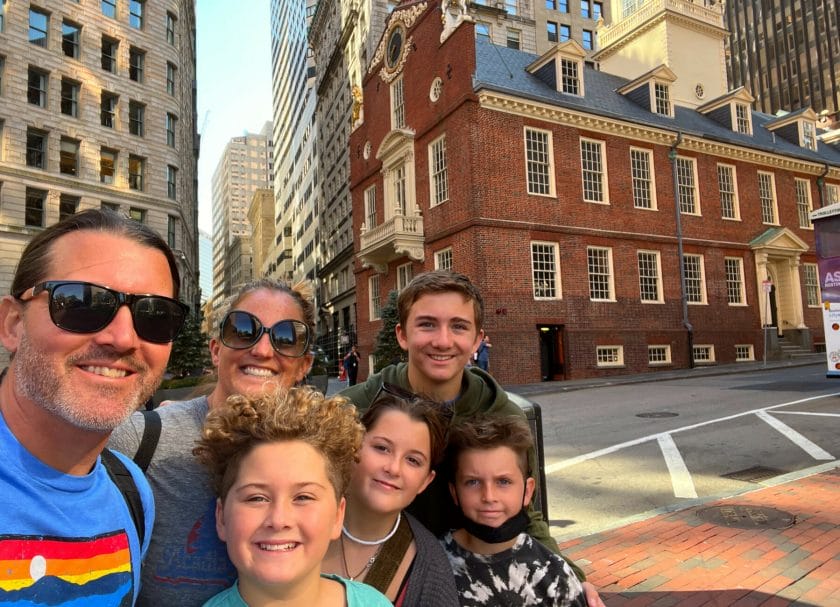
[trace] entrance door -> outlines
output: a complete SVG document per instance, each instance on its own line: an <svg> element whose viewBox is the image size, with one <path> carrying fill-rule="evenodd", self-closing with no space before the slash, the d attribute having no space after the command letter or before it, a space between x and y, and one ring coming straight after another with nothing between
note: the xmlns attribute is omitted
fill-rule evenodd
<svg viewBox="0 0 840 607"><path fill-rule="evenodd" d="M562 336L563 332L563 325L538 325L538 329L540 344L541 377L543 381L556 381L565 379L565 361Z"/></svg>
<svg viewBox="0 0 840 607"><path fill-rule="evenodd" d="M777 327L777 334L781 335L779 328L778 315L778 311L776 299L776 289L775 284L773 284L770 291L769 295L769 299L771 322L771 326Z"/></svg>

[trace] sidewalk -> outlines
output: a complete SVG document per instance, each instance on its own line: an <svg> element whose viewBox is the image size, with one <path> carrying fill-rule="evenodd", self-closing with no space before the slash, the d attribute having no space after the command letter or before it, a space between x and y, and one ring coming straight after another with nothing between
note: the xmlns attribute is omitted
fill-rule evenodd
<svg viewBox="0 0 840 607"><path fill-rule="evenodd" d="M599 590L607 606L641 607L650 606L782 607L792 605L807 607L840 607L840 463L832 462L812 469L810 475L798 478L795 474L777 479L769 486L751 492L673 512L660 513L611 530L571 540L560 545L561 551L583 568L589 579ZM720 521L715 523L701 521L700 514L718 514Z"/></svg>

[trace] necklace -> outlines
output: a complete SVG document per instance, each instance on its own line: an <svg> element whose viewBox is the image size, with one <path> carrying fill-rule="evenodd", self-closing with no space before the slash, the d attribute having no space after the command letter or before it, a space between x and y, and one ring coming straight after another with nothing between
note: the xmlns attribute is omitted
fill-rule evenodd
<svg viewBox="0 0 840 607"><path fill-rule="evenodd" d="M374 563L379 555L382 548L381 543L377 548L372 556L367 561L360 571L356 575L351 575L348 566L347 558L345 553L344 540L343 535L340 539L340 548L343 568L346 575L352 582L367 572Z"/></svg>
<svg viewBox="0 0 840 607"><path fill-rule="evenodd" d="M364 540L356 537L349 532L346 526L342 526L342 532L344 536L356 543L367 546L379 545L383 544L394 536L398 528L401 521L401 512L399 512L395 523L391 531L381 539L373 540Z"/></svg>

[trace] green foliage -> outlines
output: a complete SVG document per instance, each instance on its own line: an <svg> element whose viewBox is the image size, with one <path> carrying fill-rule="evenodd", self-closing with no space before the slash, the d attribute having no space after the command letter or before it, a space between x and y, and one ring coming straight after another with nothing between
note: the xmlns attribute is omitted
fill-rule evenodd
<svg viewBox="0 0 840 607"><path fill-rule="evenodd" d="M168 370L174 377L182 377L196 371L201 375L202 371L211 365L209 350L209 337L200 330L200 320L197 316L189 315L184 326L173 344L168 366Z"/></svg>
<svg viewBox="0 0 840 607"><path fill-rule="evenodd" d="M200 384L213 381L213 378L209 376L187 376L189 377L175 378L162 381L159 389L163 390L197 386Z"/></svg>
<svg viewBox="0 0 840 607"><path fill-rule="evenodd" d="M375 371L379 371L384 367L395 362L405 360L405 353L399 345L396 336L396 327L399 322L397 303L397 291L390 291L386 304L381 310L382 326L377 338L373 354L375 359Z"/></svg>

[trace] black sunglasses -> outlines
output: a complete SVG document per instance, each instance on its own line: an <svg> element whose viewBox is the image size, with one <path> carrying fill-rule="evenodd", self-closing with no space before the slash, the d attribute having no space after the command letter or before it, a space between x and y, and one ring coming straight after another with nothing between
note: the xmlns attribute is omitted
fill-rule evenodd
<svg viewBox="0 0 840 607"><path fill-rule="evenodd" d="M302 357L307 353L310 339L309 327L303 322L296 320L282 320L269 327L264 326L260 320L252 314L239 310L235 310L228 313L223 319L220 329L220 340L226 346L233 349L246 349L255 345L261 338L264 333L268 334L273 349L280 355L293 358Z"/></svg>
<svg viewBox="0 0 840 607"><path fill-rule="evenodd" d="M148 294L130 294L92 283L80 281L47 281L32 287L32 299L42 292L49 293L49 311L52 322L61 329L75 333L95 333L107 327L113 320L121 306L129 305L135 331L140 338L149 342L162 344L173 341L184 324L189 308L184 304L172 298ZM21 293L17 298L23 301Z"/></svg>
<svg viewBox="0 0 840 607"><path fill-rule="evenodd" d="M379 397L386 393L403 400L410 401L417 399L424 398L398 385L383 381L370 403L375 403ZM445 403L437 402L437 408L439 413L447 426L454 416L454 406L450 403Z"/></svg>

